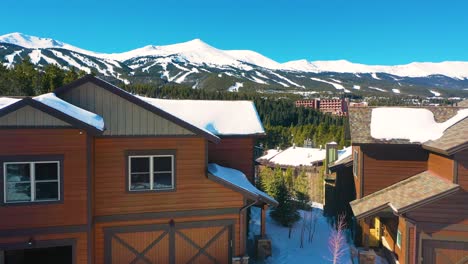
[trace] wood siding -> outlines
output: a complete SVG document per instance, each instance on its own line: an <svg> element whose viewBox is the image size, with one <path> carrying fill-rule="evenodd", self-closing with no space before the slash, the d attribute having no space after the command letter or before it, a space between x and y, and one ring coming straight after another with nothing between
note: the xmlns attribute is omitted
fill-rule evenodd
<svg viewBox="0 0 468 264"><path fill-rule="evenodd" d="M254 182L254 145L255 139L251 137L244 137L240 138L223 138L220 143L216 144L212 143L209 143L208 159L210 163L216 163L220 165L236 169L242 171L248 178L252 182Z"/></svg>
<svg viewBox="0 0 468 264"><path fill-rule="evenodd" d="M64 155L63 168L63 186L64 195L62 203L46 204L48 203L33 203L25 205L14 205L12 204L0 206L0 215L4 216L0 222L0 229L27 228L70 225L81 225L87 223L87 176L86 169L87 165L86 146L86 133L75 129L16 129L14 130L0 130L0 140L1 144L0 155L2 159L7 159L12 156L25 155Z"/></svg>
<svg viewBox="0 0 468 264"><path fill-rule="evenodd" d="M71 125L65 122L42 111L28 105L23 107L4 116L0 117L0 127L45 127L43 126L52 127L70 127Z"/></svg>
<svg viewBox="0 0 468 264"><path fill-rule="evenodd" d="M62 99L77 106L102 116L104 120L106 129L103 135L112 136L133 135L193 135L194 133L135 104L90 82L87 82L59 96L62 98Z"/></svg>
<svg viewBox="0 0 468 264"><path fill-rule="evenodd" d="M363 169L362 173L363 185L363 196L365 196L387 187L405 179L427 170L427 163L428 155L426 151L419 146L409 145L384 145L362 145L360 155L363 159Z"/></svg>
<svg viewBox="0 0 468 264"><path fill-rule="evenodd" d="M453 182L453 170L454 172L453 165L454 167L453 161L451 158L440 155L433 153L429 153L428 162L428 170L429 170L437 175L450 181Z"/></svg>
<svg viewBox="0 0 468 264"><path fill-rule="evenodd" d="M65 239L73 239L76 241L75 248L76 264L88 264L87 257L87 234L83 232L84 233L73 233L51 234L44 234L36 235L32 234L27 236L9 237L5 238L0 237L0 244L11 244L24 243L26 248L27 243L32 237L36 241L64 240Z"/></svg>
<svg viewBox="0 0 468 264"><path fill-rule="evenodd" d="M455 155L455 159L457 163L457 182L464 190L468 192L468 150L463 150L465 151L460 152Z"/></svg>
<svg viewBox="0 0 468 264"><path fill-rule="evenodd" d="M208 179L206 175L206 151L204 138L186 137L188 138L177 137L179 138L99 138L95 139L95 157L94 186L95 190L94 197L94 211L96 216L134 213L157 212L189 210L243 207L242 195ZM126 157L125 152L129 150L176 150L176 162L175 177L176 191L164 192L127 192L128 174L126 168Z"/></svg>
<svg viewBox="0 0 468 264"><path fill-rule="evenodd" d="M423 251L422 256L425 264L435 264L456 263L460 263L462 264L468 262L468 242L441 241L435 240L424 240L423 243Z"/></svg>

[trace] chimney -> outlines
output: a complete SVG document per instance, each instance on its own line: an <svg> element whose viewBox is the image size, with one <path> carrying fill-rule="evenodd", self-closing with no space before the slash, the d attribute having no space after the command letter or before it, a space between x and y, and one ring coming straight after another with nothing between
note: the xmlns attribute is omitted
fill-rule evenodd
<svg viewBox="0 0 468 264"><path fill-rule="evenodd" d="M335 142L331 142L326 144L326 158L325 163L326 169L325 167L327 173L331 173L329 171L329 164L337 160L338 158L338 144Z"/></svg>

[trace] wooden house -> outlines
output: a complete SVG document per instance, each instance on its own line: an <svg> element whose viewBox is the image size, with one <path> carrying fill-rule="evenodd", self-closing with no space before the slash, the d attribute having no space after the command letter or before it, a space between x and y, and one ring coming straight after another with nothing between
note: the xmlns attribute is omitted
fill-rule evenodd
<svg viewBox="0 0 468 264"><path fill-rule="evenodd" d="M350 203L355 218L362 230L357 239L362 241L362 245L366 248L372 247L382 249L390 261L396 263L468 263L468 110L456 107L406 108L386 108L351 108L349 121L353 148L353 170L356 199Z"/></svg>
<svg viewBox="0 0 468 264"><path fill-rule="evenodd" d="M0 194L0 264L19 263L231 263L234 257L246 255L246 209L251 206L277 205L276 201L256 189L251 183L254 169L253 146L256 137L265 134L252 101L189 101L152 99L134 95L104 81L89 75L46 95L22 99L0 98Z"/></svg>

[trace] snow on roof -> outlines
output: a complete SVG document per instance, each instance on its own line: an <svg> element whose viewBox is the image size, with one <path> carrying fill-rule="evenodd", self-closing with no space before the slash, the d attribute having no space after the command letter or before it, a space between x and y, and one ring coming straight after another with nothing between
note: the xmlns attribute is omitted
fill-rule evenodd
<svg viewBox="0 0 468 264"><path fill-rule="evenodd" d="M137 96L140 99L158 108L183 120L201 129L206 130L216 135L243 135L264 134L265 132L262 124L253 102L249 101L226 101L204 100L173 100L152 98Z"/></svg>
<svg viewBox="0 0 468 264"><path fill-rule="evenodd" d="M0 97L0 109L1 109L8 106L21 100L21 99L10 98L6 97Z"/></svg>
<svg viewBox="0 0 468 264"><path fill-rule="evenodd" d="M48 93L38 96L34 97L33 99L44 104L61 112L72 117L81 121L102 131L104 130L104 121L102 117L86 110L82 109L56 97L54 93Z"/></svg>
<svg viewBox="0 0 468 264"><path fill-rule="evenodd" d="M208 172L212 175L225 182L226 183L241 189L251 194L252 195L264 200L263 201L276 206L278 202L267 194L261 191L254 186L241 171L236 170L231 168L224 167L214 163L210 163L208 166Z"/></svg>
<svg viewBox="0 0 468 264"><path fill-rule="evenodd" d="M270 159L270 162L276 164L286 166L310 166L314 162L321 161L325 159L325 149L310 148L298 147L290 147L285 150L277 154L277 155Z"/></svg>
<svg viewBox="0 0 468 264"><path fill-rule="evenodd" d="M372 109L370 129L371 131L371 136L376 139L383 139L387 140L394 139L406 139L412 142L425 142L429 140L435 140L439 138L443 135L444 131L458 122L468 117L468 109L459 110L456 115L444 122L438 123L435 121L433 113L427 109L401 108L388 107L386 108L378 108Z"/></svg>
<svg viewBox="0 0 468 264"><path fill-rule="evenodd" d="M283 151L279 149L270 149L266 151L266 154L258 158L257 160L269 160L281 152Z"/></svg>
<svg viewBox="0 0 468 264"><path fill-rule="evenodd" d="M352 155L352 147L350 146L348 147L341 149L343 150L338 150L338 158L335 162L335 163L340 161Z"/></svg>

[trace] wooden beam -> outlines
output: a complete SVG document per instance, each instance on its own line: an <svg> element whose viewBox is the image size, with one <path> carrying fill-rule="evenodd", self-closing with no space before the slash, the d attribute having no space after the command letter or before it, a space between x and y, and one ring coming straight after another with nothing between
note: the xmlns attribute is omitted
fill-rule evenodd
<svg viewBox="0 0 468 264"><path fill-rule="evenodd" d="M266 212L268 208L268 205L265 204L262 209L261 212L261 234L260 234L263 239L266 235Z"/></svg>

